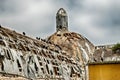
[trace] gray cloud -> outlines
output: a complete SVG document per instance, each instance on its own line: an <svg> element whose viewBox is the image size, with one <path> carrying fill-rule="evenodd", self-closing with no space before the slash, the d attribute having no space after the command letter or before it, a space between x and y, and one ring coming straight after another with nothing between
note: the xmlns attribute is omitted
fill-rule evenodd
<svg viewBox="0 0 120 80"><path fill-rule="evenodd" d="M120 9L119 11L120 4L119 6L120 1L118 0L76 0L77 1L69 0L46 0L48 1L42 0L18 0L20 1L14 0L1 0L0 3L0 24L16 30L16 31L21 32L25 31L27 35L34 37L39 36L44 38L55 32L56 29L55 28L56 21L55 20L56 11L60 8L62 7L65 8L68 14L69 18L69 27L70 31L78 32L86 37L95 44L106 44L115 43L119 42L120 38L119 36L120 32L119 29L120 31Z"/></svg>

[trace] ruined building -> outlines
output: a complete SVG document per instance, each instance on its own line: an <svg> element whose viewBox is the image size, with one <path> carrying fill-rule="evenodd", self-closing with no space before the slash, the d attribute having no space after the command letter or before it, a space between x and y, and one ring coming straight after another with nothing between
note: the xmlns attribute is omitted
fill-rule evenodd
<svg viewBox="0 0 120 80"><path fill-rule="evenodd" d="M113 54L110 49L103 48L106 46L94 46L88 39L83 36L79 34L74 32L70 32L68 28L68 17L66 11L62 8L60 8L57 13L56 16L56 32L50 36L46 39L42 39L40 38L34 39L29 37L24 34L20 34L12 30L10 30L1 26L0 29L0 79L7 80L27 80L31 79L36 80L87 80L89 79L88 70L88 64L91 63L109 61L113 61ZM120 60L119 55L117 55L114 59L115 60Z"/></svg>

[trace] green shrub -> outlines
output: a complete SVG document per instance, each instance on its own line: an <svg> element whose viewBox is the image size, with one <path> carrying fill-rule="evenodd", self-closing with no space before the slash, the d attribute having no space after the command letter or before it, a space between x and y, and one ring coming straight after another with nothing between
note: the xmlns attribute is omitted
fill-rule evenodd
<svg viewBox="0 0 120 80"><path fill-rule="evenodd" d="M112 48L112 50L114 53L119 52L120 52L120 43L115 44Z"/></svg>

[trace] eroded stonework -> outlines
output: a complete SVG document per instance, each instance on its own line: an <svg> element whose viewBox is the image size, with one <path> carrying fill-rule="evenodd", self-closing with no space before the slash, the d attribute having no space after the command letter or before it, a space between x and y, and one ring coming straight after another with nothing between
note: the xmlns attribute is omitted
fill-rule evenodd
<svg viewBox="0 0 120 80"><path fill-rule="evenodd" d="M21 76L22 76L29 79L47 79L45 78L52 79L62 79L69 80L73 78L81 79L80 78L81 74L80 76L82 70L81 70L80 66L81 67L80 63L76 61L72 58L65 54L69 54L67 52L61 49L59 45L56 45L48 41L42 39L38 40L30 38L26 36L19 34L14 31L9 30L5 28L1 27L0 30L0 65L0 72L5 75L10 74ZM4 74L5 73L7 74Z"/></svg>
<svg viewBox="0 0 120 80"><path fill-rule="evenodd" d="M52 35L45 39L38 38L36 39L31 38L25 35L25 33L21 34L17 33L16 31L10 30L1 26L0 27L0 79L5 80L31 80L29 79L38 80L87 80L89 79L88 72L88 63L102 62L109 61L120 61L120 56L118 52L118 54L114 54L110 47L113 45L109 46L94 46L88 39L83 36L79 34L74 32L70 32L68 29L68 17L66 11L62 8L60 8L57 13L56 16L56 32Z"/></svg>

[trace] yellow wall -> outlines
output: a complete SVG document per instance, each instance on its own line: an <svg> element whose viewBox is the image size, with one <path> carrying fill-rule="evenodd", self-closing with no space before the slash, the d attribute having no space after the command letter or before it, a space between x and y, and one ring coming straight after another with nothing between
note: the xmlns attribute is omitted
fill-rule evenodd
<svg viewBox="0 0 120 80"><path fill-rule="evenodd" d="M120 80L120 64L90 64L89 67L89 80Z"/></svg>

